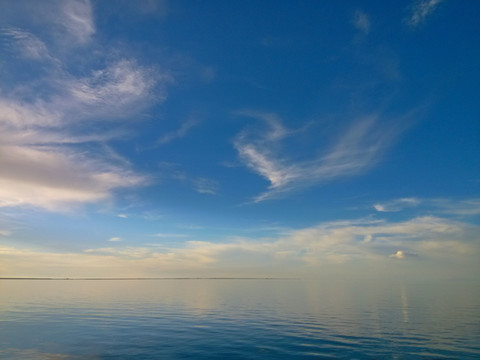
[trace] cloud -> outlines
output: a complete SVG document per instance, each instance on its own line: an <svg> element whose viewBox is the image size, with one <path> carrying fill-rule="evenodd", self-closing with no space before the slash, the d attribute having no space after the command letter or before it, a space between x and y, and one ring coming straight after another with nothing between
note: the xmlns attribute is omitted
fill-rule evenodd
<svg viewBox="0 0 480 360"><path fill-rule="evenodd" d="M398 259L403 259L405 258L405 254L402 250L398 250L395 254L392 254L388 257Z"/></svg>
<svg viewBox="0 0 480 360"><path fill-rule="evenodd" d="M184 171L183 171L179 165L165 162L163 162L158 165L163 169L163 176L164 176L189 185L193 190L201 194L217 195L219 191L218 183L216 180L203 177L196 176L188 174Z"/></svg>
<svg viewBox="0 0 480 360"><path fill-rule="evenodd" d="M480 215L480 199L474 199L470 199L455 201L448 199L434 199L430 201L433 207L437 209L440 212L446 214L462 216L469 216Z"/></svg>
<svg viewBox="0 0 480 360"><path fill-rule="evenodd" d="M176 139L179 139L184 137L191 129L199 124L200 123L196 120L192 118L183 123L180 128L175 131L166 134L160 137L157 142L158 145L164 145Z"/></svg>
<svg viewBox="0 0 480 360"><path fill-rule="evenodd" d="M480 199L473 198L473 199L454 200L450 199L430 199L424 198L420 199L412 197L407 198L401 198L383 202L376 203L372 206L379 212L395 212L403 210L406 208L420 207L423 212L426 208L430 213L439 214L444 214L453 215L461 217L466 217L480 214Z"/></svg>
<svg viewBox="0 0 480 360"><path fill-rule="evenodd" d="M195 191L201 194L217 195L218 193L218 182L214 180L200 177L189 179Z"/></svg>
<svg viewBox="0 0 480 360"><path fill-rule="evenodd" d="M122 240L120 237L113 237L108 240L110 242L118 242Z"/></svg>
<svg viewBox="0 0 480 360"><path fill-rule="evenodd" d="M414 198L400 198L402 199L398 199L387 202L374 204L373 206L377 211L382 212L393 212L400 211L407 207L412 207L416 206L422 202L418 199Z"/></svg>
<svg viewBox="0 0 480 360"><path fill-rule="evenodd" d="M167 233L158 233L151 235L155 237L166 238L185 238L189 236L190 235L185 234Z"/></svg>
<svg viewBox="0 0 480 360"><path fill-rule="evenodd" d="M406 23L410 26L415 27L419 25L424 22L429 15L434 11L443 0L418 0L412 5L411 13L407 19L406 17Z"/></svg>
<svg viewBox="0 0 480 360"><path fill-rule="evenodd" d="M107 61L105 54L98 52L89 54L86 63L107 64L93 69L87 66L82 72L71 73L66 70L70 68L69 56L63 56L61 61L50 56L45 43L38 37L20 28L2 29L2 36L8 37L9 44L25 58L34 59L43 66L41 73L24 78L14 76L13 83L5 82L0 85L0 151L3 155L0 159L0 207L33 207L53 211L69 211L83 204L91 204L111 199L119 190L144 186L148 181L147 177L134 172L130 163L115 152L107 143L113 139L119 139L122 134L117 125L119 121L125 122L153 104L159 104L167 98L165 89L172 79L167 73L160 73L157 69L140 65L137 60L118 55ZM40 14L57 24L62 25L75 40L62 52L67 52L74 46L88 42L95 32L91 4L87 1L61 1L55 9L47 7L51 14ZM6 57L3 64L6 72L11 68L13 76L18 72L15 58ZM46 32L39 31L43 36L59 28L46 27Z"/></svg>
<svg viewBox="0 0 480 360"><path fill-rule="evenodd" d="M354 15L353 23L356 28L360 31L365 34L368 34L370 31L370 23L369 16L364 12L360 10L357 10Z"/></svg>
<svg viewBox="0 0 480 360"><path fill-rule="evenodd" d="M72 135L71 127L75 126L78 132L79 125L71 122L77 116L82 116L84 120L97 122L102 120L95 117L100 115L90 103L88 108L83 102L68 94L69 86L60 86L59 93L53 93L49 102L32 94L33 100L28 102L15 98L9 98L0 94L0 127L2 131L0 147L0 151L7 156L0 157L0 165L2 169L0 176L0 206L31 206L52 211L65 211L83 203L93 203L111 198L115 189L139 186L145 184L146 178L135 174L124 164L118 164L118 157L96 148L94 152L77 147L86 143L107 141L112 135L107 133L81 133ZM112 116L128 105L133 108L142 93L134 92L128 81L116 81L108 78L101 83L100 90L92 93L103 106L103 111L110 110ZM129 72L121 76L129 78ZM121 68L129 70L124 63ZM59 83L65 85L61 78Z"/></svg>
<svg viewBox="0 0 480 360"><path fill-rule="evenodd" d="M171 77L167 74L160 75L151 69L137 65L136 61L128 59L121 59L102 69L93 71L89 77L69 79L59 85L66 90L68 95L57 100L57 107L62 108L64 112L75 114L72 118L100 116L104 118L123 118L151 104L152 100L161 103L166 97L164 87L171 81Z"/></svg>
<svg viewBox="0 0 480 360"><path fill-rule="evenodd" d="M94 34L95 34L96 30L94 23L91 2L88 0L68 0L59 2L61 12L55 20L61 25L62 25L67 32L77 43L82 44L88 43Z"/></svg>
<svg viewBox="0 0 480 360"><path fill-rule="evenodd" d="M254 201L257 202L276 197L282 194L299 188L359 174L376 164L399 132L399 128L380 126L379 115L372 115L357 119L338 137L335 143L320 154L307 159L293 160L281 148L281 141L298 133L283 127L277 117L269 115L261 117L267 125L267 131L258 131L254 133L245 131L239 134L234 141L234 146L244 164L255 172L267 179L270 183L268 191L256 197Z"/></svg>
<svg viewBox="0 0 480 360"><path fill-rule="evenodd" d="M5 269L4 274L18 276L74 276L162 276L187 272L187 276L196 276L207 270L216 273L231 273L232 269L237 269L237 274L248 274L251 268L270 274L287 273L293 276L305 270L334 265L362 264L366 266L393 265L387 260L394 259L407 261L414 257L416 261L411 266L429 266L436 263L466 266L471 263L476 270L479 252L478 240L479 226L438 217L422 216L399 222L363 219L326 222L310 227L281 233L278 237L260 238L231 237L218 242L190 240L176 243L176 247L166 247L166 245L109 247L88 249L81 253L52 253L24 250L0 245L0 252ZM160 237L175 235L159 233Z"/></svg>
<svg viewBox="0 0 480 360"><path fill-rule="evenodd" d="M11 206L31 206L53 211L61 211L71 209L75 204L92 203L107 199L112 196L112 190L140 185L146 180L126 169L111 165L104 160L97 160L86 157L79 153L64 148L50 147L11 146L0 146L0 152L9 155L0 157L0 166L2 170L0 177L0 207Z"/></svg>
<svg viewBox="0 0 480 360"><path fill-rule="evenodd" d="M46 46L44 42L34 35L26 31L20 29L12 28L8 28L0 31L1 37L8 37L13 39L14 43L12 47L23 57L29 59L41 60L42 59L50 59L50 55Z"/></svg>

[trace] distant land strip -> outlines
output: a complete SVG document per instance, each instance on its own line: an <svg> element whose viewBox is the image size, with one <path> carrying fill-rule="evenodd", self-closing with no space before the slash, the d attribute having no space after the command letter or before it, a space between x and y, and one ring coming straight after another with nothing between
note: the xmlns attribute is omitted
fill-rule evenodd
<svg viewBox="0 0 480 360"><path fill-rule="evenodd" d="M144 278L146 277L128 278L81 278L59 277L0 277L0 280L299 280L299 278L289 278L267 277L152 277Z"/></svg>

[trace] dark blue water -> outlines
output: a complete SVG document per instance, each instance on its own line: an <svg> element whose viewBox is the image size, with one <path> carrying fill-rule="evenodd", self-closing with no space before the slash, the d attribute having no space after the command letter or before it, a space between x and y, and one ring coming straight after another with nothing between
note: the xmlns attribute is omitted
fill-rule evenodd
<svg viewBox="0 0 480 360"><path fill-rule="evenodd" d="M204 280L36 280L0 280L0 359L290 359L304 358L337 359L480 359L480 309L478 284L449 281L438 283L396 284L369 282L358 283L291 280Z"/></svg>

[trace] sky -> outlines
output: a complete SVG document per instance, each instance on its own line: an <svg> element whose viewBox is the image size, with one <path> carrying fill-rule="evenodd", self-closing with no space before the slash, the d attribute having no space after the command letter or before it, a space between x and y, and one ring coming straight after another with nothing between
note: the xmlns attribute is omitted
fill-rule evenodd
<svg viewBox="0 0 480 360"><path fill-rule="evenodd" d="M480 107L478 83L480 78L480 2L439 0L373 1L167 1L8 0L0 2L0 277L308 277L325 279L372 277L478 278L480 271Z"/></svg>

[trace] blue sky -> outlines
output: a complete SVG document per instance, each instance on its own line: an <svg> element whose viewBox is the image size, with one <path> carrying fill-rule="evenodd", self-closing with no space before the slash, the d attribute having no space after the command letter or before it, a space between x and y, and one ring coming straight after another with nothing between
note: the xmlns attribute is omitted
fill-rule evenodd
<svg viewBox="0 0 480 360"><path fill-rule="evenodd" d="M334 276L340 274L400 276L422 273L432 277L470 277L478 275L480 195L480 105L477 100L480 54L478 13L480 3L442 0L382 1L204 1L3 1L0 6L0 170L0 276Z"/></svg>

